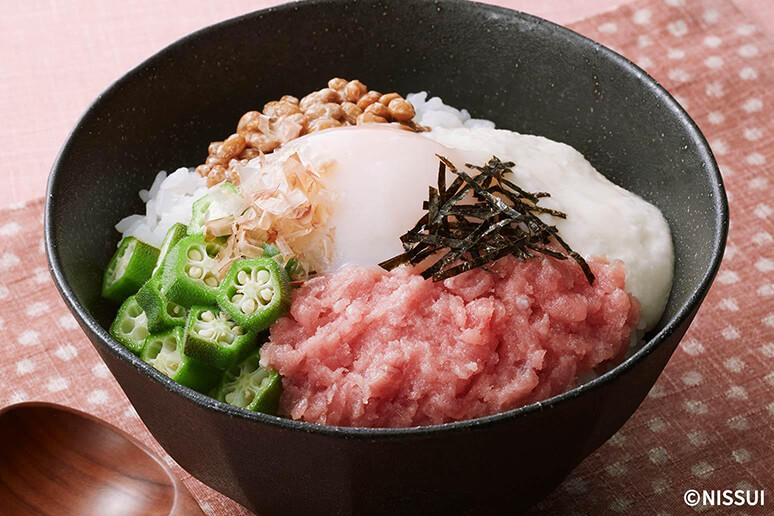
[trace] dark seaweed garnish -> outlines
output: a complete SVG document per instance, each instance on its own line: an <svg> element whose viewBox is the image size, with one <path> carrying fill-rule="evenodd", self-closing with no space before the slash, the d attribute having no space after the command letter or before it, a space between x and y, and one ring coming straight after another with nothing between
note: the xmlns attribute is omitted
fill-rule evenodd
<svg viewBox="0 0 774 516"><path fill-rule="evenodd" d="M445 157L438 155L439 163L437 187L429 187L428 200L423 203L423 209L427 211L414 227L400 237L405 252L381 263L381 267L390 270L404 264L416 265L438 252L439 258L422 273L422 277L439 281L488 264L510 254L522 261L541 254L562 260L571 258L579 265L591 285L595 278L586 261L559 236L557 228L544 222L536 214L546 214L565 219L567 215L560 211L538 206L540 199L551 196L546 192L528 192L503 176L514 168L514 162L503 162L494 156L483 166L464 165L475 174L460 170ZM451 185L446 186L446 169L457 175ZM473 204L460 203L469 193L476 199Z"/></svg>

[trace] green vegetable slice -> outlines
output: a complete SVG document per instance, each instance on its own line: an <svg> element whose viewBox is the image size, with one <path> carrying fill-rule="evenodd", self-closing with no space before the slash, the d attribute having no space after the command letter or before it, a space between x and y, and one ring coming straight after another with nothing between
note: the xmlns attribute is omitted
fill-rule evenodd
<svg viewBox="0 0 774 516"><path fill-rule="evenodd" d="M108 264L103 277L102 296L117 303L121 303L130 296L136 293L151 276L158 258L159 250L133 237L127 237L122 240L118 249Z"/></svg>
<svg viewBox="0 0 774 516"><path fill-rule="evenodd" d="M295 258L291 258L285 265L285 270L290 280L295 280L304 276L305 275L305 271L302 265Z"/></svg>
<svg viewBox="0 0 774 516"><path fill-rule="evenodd" d="M152 277L160 277L163 271L164 262L170 250L174 248L180 240L186 236L187 230L187 226L180 223L175 223L169 229L162 243L156 265L152 273Z"/></svg>
<svg viewBox="0 0 774 516"><path fill-rule="evenodd" d="M267 328L288 311L290 300L289 278L286 271L273 258L261 258L237 260L232 265L221 284L217 297L218 304L239 324L255 332L259 332Z"/></svg>
<svg viewBox="0 0 774 516"><path fill-rule="evenodd" d="M219 383L223 372L192 357L185 355L183 351L184 343L184 328L177 327L165 332L148 336L145 341L144 349L141 355L142 360L149 364L176 382L202 393L206 393Z"/></svg>
<svg viewBox="0 0 774 516"><path fill-rule="evenodd" d="M282 388L281 378L278 372L274 370L267 370L260 366L259 362L260 358L259 353L255 352L241 362L229 368L225 373L221 381L215 396L219 401L250 410L276 415Z"/></svg>
<svg viewBox="0 0 774 516"><path fill-rule="evenodd" d="M209 219L208 214L214 200L212 194L207 194L202 197L193 203L192 208L192 216L187 231L189 235L196 235L204 233L204 226ZM224 182L219 187L221 192L225 194L238 194L238 190L232 183Z"/></svg>
<svg viewBox="0 0 774 516"><path fill-rule="evenodd" d="M186 323L188 312L184 306L169 300L164 292L160 278L151 278L137 293L135 296L137 302L144 311L147 317L147 325L150 333L156 333L174 326L184 327Z"/></svg>
<svg viewBox="0 0 774 516"><path fill-rule="evenodd" d="M220 282L218 278L216 257L223 247L223 243L217 240L209 242L205 241L203 235L193 235L182 239L168 254L161 279L162 288L168 299L186 307L190 307L194 305L210 305L215 303Z"/></svg>
<svg viewBox="0 0 774 516"><path fill-rule="evenodd" d="M263 251L263 256L269 257L273 257L279 255L280 253L279 249L275 245L264 242L261 246Z"/></svg>
<svg viewBox="0 0 774 516"><path fill-rule="evenodd" d="M244 359L256 346L256 334L240 325L231 318L228 313L216 307L196 306L190 309L185 332L185 341L184 352L188 355L223 370Z"/></svg>
<svg viewBox="0 0 774 516"><path fill-rule="evenodd" d="M135 296L130 296L121 306L118 311L116 318L110 328L110 334L120 343L132 352L138 355L143 351L145 340L149 335L147 318L146 314L137 302Z"/></svg>
<svg viewBox="0 0 774 516"><path fill-rule="evenodd" d="M204 225L206 221L206 213L212 201L209 195L205 195L193 203L192 208L192 215L191 220L188 226L187 232L190 236L204 233Z"/></svg>

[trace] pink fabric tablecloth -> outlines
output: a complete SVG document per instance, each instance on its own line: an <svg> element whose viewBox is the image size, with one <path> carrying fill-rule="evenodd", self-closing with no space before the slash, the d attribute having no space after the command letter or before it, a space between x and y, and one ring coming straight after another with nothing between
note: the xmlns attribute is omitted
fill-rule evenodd
<svg viewBox="0 0 774 516"><path fill-rule="evenodd" d="M693 325L648 398L622 430L583 463L560 488L533 510L533 514L693 514L695 509L712 513L771 514L774 501L774 207L772 163L774 159L774 47L764 31L728 0L637 0L616 10L571 24L572 28L614 48L637 62L673 92L701 127L716 153L729 193L731 212L729 243L719 276ZM33 0L6 10L0 28L0 49L4 59L1 106L5 166L0 182L0 200L39 198L23 207L0 212L0 326L5 336L0 352L0 408L23 400L48 400L88 411L128 431L157 451L172 465L208 514L245 514L244 509L200 484L175 465L154 441L56 293L45 266L41 229L43 179L66 132L89 100L121 72L164 43L203 24L246 10L244 2L188 2L178 16L156 21L148 13L172 13L152 2L81 4L81 9L52 2L38 5ZM767 503L764 507L689 508L682 500L686 489L766 489ZM36 52L24 47L11 60L8 42L23 39ZM508 2L542 15L537 2ZM87 27L107 21L112 30Z"/></svg>

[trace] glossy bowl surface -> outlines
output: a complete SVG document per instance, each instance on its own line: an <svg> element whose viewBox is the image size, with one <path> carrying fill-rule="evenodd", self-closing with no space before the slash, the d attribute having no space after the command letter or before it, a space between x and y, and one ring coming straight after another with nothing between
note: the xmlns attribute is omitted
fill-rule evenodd
<svg viewBox="0 0 774 516"><path fill-rule="evenodd" d="M154 436L177 462L199 479L261 514L353 514L511 511L531 505L552 490L579 463L618 430L644 399L687 329L714 278L722 256L728 224L727 203L719 171L706 142L693 121L664 89L629 61L593 41L544 20L502 8L457 0L312 0L260 11L205 28L174 43L126 74L98 97L75 127L54 164L49 181L45 229L46 249L52 273L62 296ZM356 78L382 91L429 91L451 105L467 108L474 117L493 119L498 127L544 136L574 146L611 180L659 206L672 227L676 255L675 280L665 315L637 353L603 376L550 400L485 418L437 426L406 429L366 429L319 426L249 412L220 403L174 383L138 359L111 338L107 330L116 308L99 298L102 271L116 247L115 222L143 208L136 192L149 186L156 172L204 162L208 143L231 133L240 115L284 94L300 95L320 88L333 76Z"/></svg>

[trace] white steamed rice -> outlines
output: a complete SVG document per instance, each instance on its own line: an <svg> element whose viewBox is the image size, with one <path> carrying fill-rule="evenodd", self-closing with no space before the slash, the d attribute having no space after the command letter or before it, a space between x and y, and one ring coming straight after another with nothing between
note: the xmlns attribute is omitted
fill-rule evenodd
<svg viewBox="0 0 774 516"><path fill-rule="evenodd" d="M466 109L459 110L453 107L444 104L439 97L432 97L428 99L427 92L421 92L408 94L406 98L415 108L415 121L420 124L432 128L457 128L461 127L472 128L494 128L495 124L491 121L482 119L473 119Z"/></svg>
<svg viewBox="0 0 774 516"><path fill-rule="evenodd" d="M191 216L192 204L207 193L206 180L195 172L182 166L170 175L163 171L158 173L150 189L140 191L139 196L146 204L145 214L139 214L131 215L123 219L115 226L117 231L124 237L132 236L155 247L161 247L163 239L171 226L176 223L189 224Z"/></svg>

